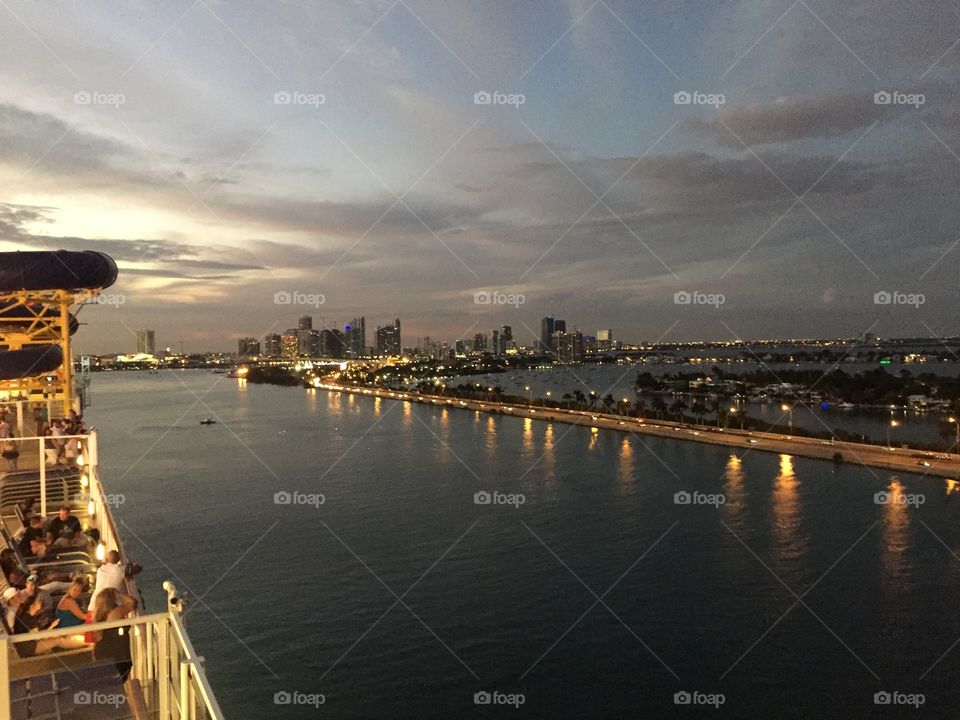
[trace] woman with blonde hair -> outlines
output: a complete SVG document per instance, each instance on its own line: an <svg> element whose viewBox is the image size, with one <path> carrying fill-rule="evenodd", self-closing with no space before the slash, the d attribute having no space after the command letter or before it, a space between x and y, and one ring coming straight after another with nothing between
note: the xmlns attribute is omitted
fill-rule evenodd
<svg viewBox="0 0 960 720"><path fill-rule="evenodd" d="M95 633L96 643L93 652L94 660L114 660L121 682L125 682L132 668L129 635L124 632L124 628L113 628ZM137 607L137 600L112 588L105 588L97 595L94 607L93 623L105 622L123 619Z"/></svg>

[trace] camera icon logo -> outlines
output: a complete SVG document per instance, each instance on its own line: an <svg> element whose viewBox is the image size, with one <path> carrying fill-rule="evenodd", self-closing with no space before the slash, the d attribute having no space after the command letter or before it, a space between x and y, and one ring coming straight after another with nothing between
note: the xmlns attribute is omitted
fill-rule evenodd
<svg viewBox="0 0 960 720"><path fill-rule="evenodd" d="M675 104L680 105L687 105L691 104L692 100L692 94L686 91L679 91L674 94L673 98Z"/></svg>
<svg viewBox="0 0 960 720"><path fill-rule="evenodd" d="M85 691L78 691L74 693L73 700L74 704L79 705L87 705L91 704L92 700L91 692Z"/></svg>
<svg viewBox="0 0 960 720"><path fill-rule="evenodd" d="M874 303L878 305L887 305L891 304L892 300L892 294L887 291L879 291L874 294Z"/></svg>
<svg viewBox="0 0 960 720"><path fill-rule="evenodd" d="M288 91L279 91L273 94L273 99L274 103L278 105L290 105L292 102L292 94Z"/></svg>
<svg viewBox="0 0 960 720"><path fill-rule="evenodd" d="M474 494L474 503L478 505L487 505L491 504L492 500L492 496L489 492L485 491L480 491Z"/></svg>
<svg viewBox="0 0 960 720"><path fill-rule="evenodd" d="M893 498L890 493L883 491L874 494L874 503L878 505L883 505L890 504Z"/></svg>
<svg viewBox="0 0 960 720"><path fill-rule="evenodd" d="M290 505L292 502L292 496L290 492L284 491L280 491L274 494L274 503L277 505Z"/></svg>
<svg viewBox="0 0 960 720"><path fill-rule="evenodd" d="M692 697L690 693L686 691L680 691L674 694L674 705L688 705L692 703Z"/></svg>
<svg viewBox="0 0 960 720"><path fill-rule="evenodd" d="M885 691L881 691L874 694L874 703L877 705L888 705L892 703L892 696L890 692Z"/></svg>
<svg viewBox="0 0 960 720"><path fill-rule="evenodd" d="M879 91L874 94L874 103L878 105L887 105L891 104L892 100L891 92L883 91Z"/></svg>
<svg viewBox="0 0 960 720"><path fill-rule="evenodd" d="M674 503L678 505L689 505L692 501L692 497L690 493L686 491L680 491L674 494Z"/></svg>
<svg viewBox="0 0 960 720"><path fill-rule="evenodd" d="M474 705L487 705L491 704L492 700L492 696L489 692L485 691L480 691L474 694Z"/></svg>
<svg viewBox="0 0 960 720"><path fill-rule="evenodd" d="M474 104L479 105L488 105L492 103L492 96L490 92L484 91L479 91L474 94L473 98Z"/></svg>
<svg viewBox="0 0 960 720"><path fill-rule="evenodd" d="M292 700L292 694L286 691L279 691L274 694L274 699L273 697L274 704L281 705L287 705L291 704Z"/></svg>
<svg viewBox="0 0 960 720"><path fill-rule="evenodd" d="M680 305L690 305L692 302L692 294L688 291L677 291L674 295L674 303Z"/></svg>
<svg viewBox="0 0 960 720"><path fill-rule="evenodd" d="M281 305L290 305L293 301L293 297L291 293L284 291L280 291L275 293L273 297L274 301L274 304Z"/></svg>
<svg viewBox="0 0 960 720"><path fill-rule="evenodd" d="M92 96L90 92L85 91L81 91L74 94L73 99L74 103L78 105L90 105L92 102Z"/></svg>
<svg viewBox="0 0 960 720"><path fill-rule="evenodd" d="M475 293L474 294L474 303L480 305L487 305L492 304L493 297L491 292L487 291L480 291Z"/></svg>

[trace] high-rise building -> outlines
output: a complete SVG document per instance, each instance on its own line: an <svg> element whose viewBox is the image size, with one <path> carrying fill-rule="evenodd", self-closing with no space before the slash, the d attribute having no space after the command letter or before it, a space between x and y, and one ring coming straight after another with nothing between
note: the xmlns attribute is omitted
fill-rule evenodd
<svg viewBox="0 0 960 720"><path fill-rule="evenodd" d="M303 330L309 330L313 329L312 316L304 315L299 317L298 324L298 329Z"/></svg>
<svg viewBox="0 0 960 720"><path fill-rule="evenodd" d="M461 339L455 341L455 355L461 357L465 357L467 353L466 346L466 342Z"/></svg>
<svg viewBox="0 0 960 720"><path fill-rule="evenodd" d="M582 334L579 330L575 329L570 334L563 330L556 330L552 338L551 351L557 362L564 363L574 363L581 362L583 357L583 338Z"/></svg>
<svg viewBox="0 0 960 720"><path fill-rule="evenodd" d="M138 329L136 332L136 337L137 353L154 355L156 350L155 341L155 334L153 330L147 329Z"/></svg>
<svg viewBox="0 0 960 720"><path fill-rule="evenodd" d="M322 340L321 331L312 329L308 331L307 356L314 358L322 356Z"/></svg>
<svg viewBox="0 0 960 720"><path fill-rule="evenodd" d="M279 357L281 353L281 336L278 334L268 334L264 336L264 355L271 357Z"/></svg>
<svg viewBox="0 0 960 720"><path fill-rule="evenodd" d="M473 348L474 352L481 352L486 351L487 347L487 341L485 333L477 333L474 337Z"/></svg>
<svg viewBox="0 0 960 720"><path fill-rule="evenodd" d="M300 335L299 328L288 329L281 337L280 348L280 354L285 359L294 359L298 356L300 349Z"/></svg>
<svg viewBox="0 0 960 720"><path fill-rule="evenodd" d="M401 336L400 321L398 317L392 324L376 328L376 347L377 355L382 356L397 356L401 355Z"/></svg>
<svg viewBox="0 0 960 720"><path fill-rule="evenodd" d="M614 338L612 329L602 329L597 331L596 340L597 350L602 352L614 349Z"/></svg>
<svg viewBox="0 0 960 720"><path fill-rule="evenodd" d="M551 347L552 337L555 330L555 319L551 316L545 316L541 321L540 350L544 352L549 351Z"/></svg>
<svg viewBox="0 0 960 720"><path fill-rule="evenodd" d="M353 321L344 328L344 349L348 357L361 357L365 356L367 352L365 326L365 319L362 315L360 318L354 318Z"/></svg>
<svg viewBox="0 0 960 720"><path fill-rule="evenodd" d="M566 332L566 324L565 320L561 320L557 319L554 323L554 332L558 331L562 332Z"/></svg>
<svg viewBox="0 0 960 720"><path fill-rule="evenodd" d="M495 356L500 356L500 336L498 330L492 329L490 335L491 339L490 344L490 349L491 353Z"/></svg>
<svg viewBox="0 0 960 720"><path fill-rule="evenodd" d="M500 331L500 345L498 349L498 353L501 357L506 354L507 349L512 347L513 343L512 331L512 327L507 325L502 325Z"/></svg>
<svg viewBox="0 0 960 720"><path fill-rule="evenodd" d="M250 337L239 338L238 345L238 359L254 357L260 355L260 343L257 339Z"/></svg>
<svg viewBox="0 0 960 720"><path fill-rule="evenodd" d="M321 331L320 346L320 356L325 357L340 358L344 358L344 334L338 329L325 329Z"/></svg>

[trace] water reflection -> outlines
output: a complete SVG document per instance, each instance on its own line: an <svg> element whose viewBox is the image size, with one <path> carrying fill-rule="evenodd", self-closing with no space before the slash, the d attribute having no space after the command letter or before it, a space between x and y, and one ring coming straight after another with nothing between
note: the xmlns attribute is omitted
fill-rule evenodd
<svg viewBox="0 0 960 720"><path fill-rule="evenodd" d="M598 447L599 431L598 427L592 427L588 449L593 450Z"/></svg>
<svg viewBox="0 0 960 720"><path fill-rule="evenodd" d="M773 501L773 513L776 554L779 560L793 560L803 555L807 548L807 542L800 532L800 508L798 498L798 482L794 473L793 456L781 453L779 472L774 482Z"/></svg>
<svg viewBox="0 0 960 720"><path fill-rule="evenodd" d="M328 407L330 411L335 414L342 414L343 410L342 401L342 394L338 392L328 393Z"/></svg>
<svg viewBox="0 0 960 720"><path fill-rule="evenodd" d="M555 480L557 476L557 462L555 450L554 427L552 423L547 423L544 429L544 449L540 463L545 472L544 477L545 480Z"/></svg>
<svg viewBox="0 0 960 720"><path fill-rule="evenodd" d="M889 501L880 505L882 511L881 516L882 536L885 547L882 561L885 578L882 584L885 593L899 592L907 580L907 552L909 545L910 506L905 502L897 501L905 496L905 488L897 476L891 476L886 492Z"/></svg>
<svg viewBox="0 0 960 720"><path fill-rule="evenodd" d="M960 484L955 480L948 478L945 479L946 487L946 495L948 496L954 494L960 490Z"/></svg>
<svg viewBox="0 0 960 720"><path fill-rule="evenodd" d="M486 455L491 463L497 446L496 429L496 423L494 418L492 415L488 415L486 425L485 439L484 443Z"/></svg>
<svg viewBox="0 0 960 720"><path fill-rule="evenodd" d="M412 407L412 403L409 401L403 401L403 408L402 419L404 426L410 428L413 424Z"/></svg>
<svg viewBox="0 0 960 720"><path fill-rule="evenodd" d="M623 435L618 455L618 479L623 486L628 486L634 484L635 475L634 449L629 435Z"/></svg>
<svg viewBox="0 0 960 720"><path fill-rule="evenodd" d="M534 450L533 433L533 420L530 418L524 418L523 422L522 441L524 451L528 455L532 455Z"/></svg>
<svg viewBox="0 0 960 720"><path fill-rule="evenodd" d="M744 480L743 463L738 455L731 453L725 466L723 491L726 501L723 507L723 512L727 516L726 521L734 526L739 534L743 529L744 499L743 486Z"/></svg>
<svg viewBox="0 0 960 720"><path fill-rule="evenodd" d="M374 416L379 417L381 413L381 405L382 401L380 397L374 397Z"/></svg>

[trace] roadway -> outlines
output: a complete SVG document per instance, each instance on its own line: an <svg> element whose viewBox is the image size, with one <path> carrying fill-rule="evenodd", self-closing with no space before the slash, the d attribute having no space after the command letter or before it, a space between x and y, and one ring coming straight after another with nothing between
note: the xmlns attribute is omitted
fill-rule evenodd
<svg viewBox="0 0 960 720"><path fill-rule="evenodd" d="M753 451L778 453L928 475L960 479L960 455L928 452L909 448L889 448L882 446L762 432L630 417L592 411L572 410L468 399L367 387L320 383L317 388L354 394L505 415L623 432L719 445Z"/></svg>

